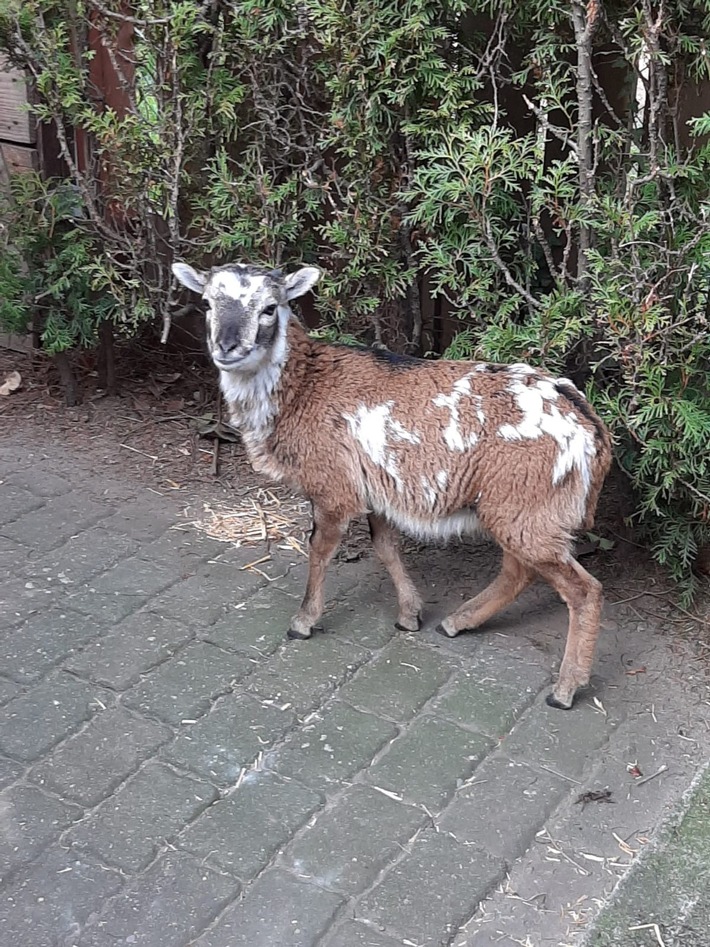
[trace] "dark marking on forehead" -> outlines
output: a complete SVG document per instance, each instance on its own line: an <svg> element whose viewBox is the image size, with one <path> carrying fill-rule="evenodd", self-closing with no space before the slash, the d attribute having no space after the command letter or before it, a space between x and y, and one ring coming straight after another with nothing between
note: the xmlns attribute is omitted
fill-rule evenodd
<svg viewBox="0 0 710 947"><path fill-rule="evenodd" d="M487 363L484 370L488 373L492 374L496 374L505 372L509 370L509 366L508 365L492 363Z"/></svg>

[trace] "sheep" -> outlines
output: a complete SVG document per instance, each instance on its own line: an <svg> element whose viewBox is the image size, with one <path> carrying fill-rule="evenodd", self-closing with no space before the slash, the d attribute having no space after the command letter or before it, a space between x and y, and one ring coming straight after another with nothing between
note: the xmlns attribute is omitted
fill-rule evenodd
<svg viewBox="0 0 710 947"><path fill-rule="evenodd" d="M300 491L312 502L313 518L305 596L287 631L290 638L308 639L323 610L325 572L352 518L367 513L374 550L392 578L398 601L397 629L419 631L423 603L398 551L397 529L425 542L485 531L502 547L502 570L491 584L444 619L435 630L449 637L478 627L516 599L538 577L551 584L569 608L569 630L558 679L546 701L555 708L571 708L576 691L588 683L599 630L603 588L572 556L573 534L592 525L599 494L611 462L611 441L605 426L573 383L523 364L505 365L447 360L425 360L364 348L328 344L312 339L293 314L289 303L311 290L321 273L309 265L287 275L280 270L239 263L198 271L183 262L172 265L176 279L206 301L207 342L233 426L240 432L253 469Z"/></svg>

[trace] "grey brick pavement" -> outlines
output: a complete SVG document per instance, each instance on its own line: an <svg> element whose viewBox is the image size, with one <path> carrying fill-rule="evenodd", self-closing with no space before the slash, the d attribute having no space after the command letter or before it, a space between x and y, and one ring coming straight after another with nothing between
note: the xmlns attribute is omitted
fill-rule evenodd
<svg viewBox="0 0 710 947"><path fill-rule="evenodd" d="M691 648L625 611L608 608L593 688L569 714L546 707L543 698L562 653L566 613L546 588L534 589L481 632L446 641L431 632L440 615L483 586L496 568L496 553L484 544L408 553L427 604L426 626L417 635L394 631L395 605L389 583L372 559L335 562L323 631L308 642L288 642L283 634L304 585L304 562L275 553L262 574L239 568L258 557L254 549L232 550L184 528L175 499L91 471L66 450L30 451L6 438L0 445L0 716L0 947L241 947L482 947L487 944L550 947L581 943L589 921L707 758L710 738L708 694ZM577 802L581 792L609 787L613 804ZM648 775L663 773L640 785L626 771L633 761Z"/></svg>

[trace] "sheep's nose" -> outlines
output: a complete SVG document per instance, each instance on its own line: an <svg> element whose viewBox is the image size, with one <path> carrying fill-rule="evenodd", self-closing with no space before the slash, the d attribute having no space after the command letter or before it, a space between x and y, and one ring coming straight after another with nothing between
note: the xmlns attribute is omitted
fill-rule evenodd
<svg viewBox="0 0 710 947"><path fill-rule="evenodd" d="M244 357L252 351L253 347L251 344L227 341L219 341L217 344L218 355L225 358Z"/></svg>

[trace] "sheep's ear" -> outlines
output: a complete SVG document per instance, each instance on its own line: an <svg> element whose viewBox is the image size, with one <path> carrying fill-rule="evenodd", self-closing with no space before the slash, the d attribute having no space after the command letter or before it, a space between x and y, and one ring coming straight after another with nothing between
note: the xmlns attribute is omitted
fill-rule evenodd
<svg viewBox="0 0 710 947"><path fill-rule="evenodd" d="M315 267L304 267L287 276L284 283L287 299L290 300L296 299L306 294L315 284L319 279L321 275L321 271Z"/></svg>
<svg viewBox="0 0 710 947"><path fill-rule="evenodd" d="M172 271L177 280L183 285L189 289L197 293L202 294L207 280L207 274L196 270L187 264L178 262L172 264Z"/></svg>

